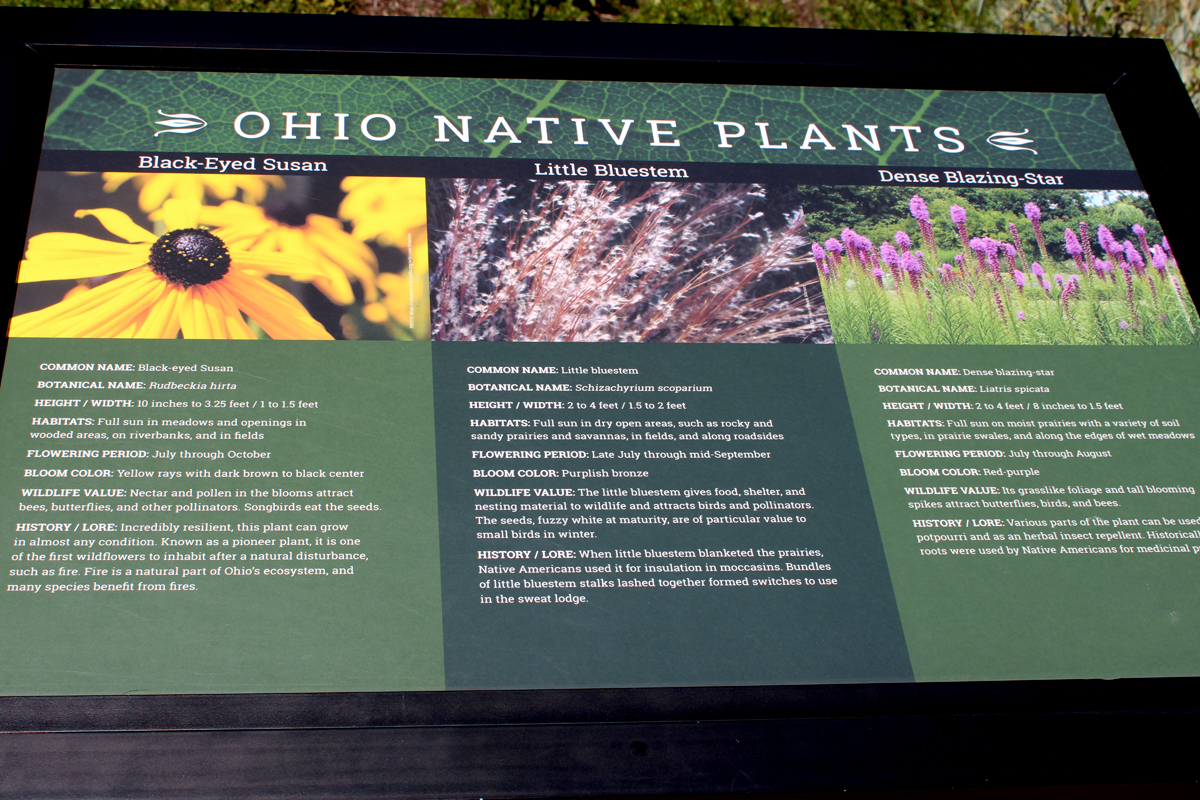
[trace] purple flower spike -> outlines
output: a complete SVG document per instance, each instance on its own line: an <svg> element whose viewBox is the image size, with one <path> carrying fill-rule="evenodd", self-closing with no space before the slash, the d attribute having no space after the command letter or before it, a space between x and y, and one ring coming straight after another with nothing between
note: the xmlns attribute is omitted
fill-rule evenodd
<svg viewBox="0 0 1200 800"><path fill-rule="evenodd" d="M1072 256L1082 255L1083 249L1075 233L1070 229L1064 230L1064 237L1068 254Z"/></svg>
<svg viewBox="0 0 1200 800"><path fill-rule="evenodd" d="M826 250L839 255L843 253L844 249L841 243L834 238L830 238L825 243Z"/></svg>
<svg viewBox="0 0 1200 800"><path fill-rule="evenodd" d="M881 268L875 267L872 271L872 274L875 278L877 283L881 288L883 285L883 278L884 274Z"/></svg>
<svg viewBox="0 0 1200 800"><path fill-rule="evenodd" d="M851 229L844 228L840 237L846 249L846 255L851 264L857 264L864 267L858 245L859 235Z"/></svg>
<svg viewBox="0 0 1200 800"><path fill-rule="evenodd" d="M1022 323L1026 320L1025 313L1022 311L1018 311L1017 315L1018 321L1019 319Z"/></svg>
<svg viewBox="0 0 1200 800"><path fill-rule="evenodd" d="M1141 270L1146 265L1142 256L1132 242L1126 241L1124 244L1124 253L1127 260L1134 265L1135 269Z"/></svg>
<svg viewBox="0 0 1200 800"><path fill-rule="evenodd" d="M1044 279L1045 274L1044 270L1038 262L1034 262L1031 267L1031 271L1037 279Z"/></svg>
<svg viewBox="0 0 1200 800"><path fill-rule="evenodd" d="M896 244L904 250L908 250L912 245L912 241L908 234L903 231L897 231L894 238Z"/></svg>
<svg viewBox="0 0 1200 800"><path fill-rule="evenodd" d="M930 214L923 198L919 195L914 195L910 200L910 212L913 217L919 221L926 222L930 221Z"/></svg>
<svg viewBox="0 0 1200 800"><path fill-rule="evenodd" d="M820 260L825 257L825 252L823 248L817 243L812 243L812 251L815 259Z"/></svg>
<svg viewBox="0 0 1200 800"><path fill-rule="evenodd" d="M968 241L969 237L966 222L966 212L963 207L955 205L950 207L950 212L952 220L956 226L964 249L968 248Z"/></svg>
<svg viewBox="0 0 1200 800"><path fill-rule="evenodd" d="M1006 243L1002 243L1002 248L1005 254L1007 261L1009 270L1016 270L1016 249L1010 244Z"/></svg>
<svg viewBox="0 0 1200 800"><path fill-rule="evenodd" d="M890 267L898 268L900 264L900 256L896 249L889 243L883 243L880 247L880 259Z"/></svg>
<svg viewBox="0 0 1200 800"><path fill-rule="evenodd" d="M1084 248L1084 264L1088 267L1094 267L1095 261L1090 239L1088 233L1089 227L1087 221L1082 221L1079 225L1080 236L1081 242Z"/></svg>
<svg viewBox="0 0 1200 800"><path fill-rule="evenodd" d="M1026 266L1026 257L1019 231L1015 223L1010 222L1008 228L1023 266Z"/></svg>
<svg viewBox="0 0 1200 800"><path fill-rule="evenodd" d="M1125 320L1121 320L1119 323L1119 328L1122 330L1128 330L1129 325L1128 324Z"/></svg>
<svg viewBox="0 0 1200 800"><path fill-rule="evenodd" d="M1047 294L1051 294L1053 287L1051 283L1048 279L1042 278L1042 287Z"/></svg>
<svg viewBox="0 0 1200 800"><path fill-rule="evenodd" d="M915 254L911 252L904 254L901 258L901 268L908 272L910 283L914 291L918 291L920 287L920 280L923 269L921 262Z"/></svg>
<svg viewBox="0 0 1200 800"><path fill-rule="evenodd" d="M1078 270L1085 275L1089 274L1088 260L1085 259L1084 253L1084 249L1074 231L1068 228L1064 232L1064 238L1067 252L1073 259Z"/></svg>
<svg viewBox="0 0 1200 800"><path fill-rule="evenodd" d="M1152 261L1153 266L1161 272L1165 272L1167 265L1167 258L1166 254L1161 247L1156 245L1151 249Z"/></svg>
<svg viewBox="0 0 1200 800"><path fill-rule="evenodd" d="M1038 244L1043 260L1049 260L1049 256L1047 251L1043 232L1040 223L1042 217L1040 208L1034 203L1030 202L1025 204L1024 209L1026 217L1031 221L1034 230L1035 238Z"/></svg>
<svg viewBox="0 0 1200 800"><path fill-rule="evenodd" d="M1069 307L1068 301L1076 297L1079 292L1079 284L1076 276L1070 276L1065 282L1061 298L1063 305L1064 311L1074 319Z"/></svg>
<svg viewBox="0 0 1200 800"><path fill-rule="evenodd" d="M1168 240L1165 235L1162 240L1162 246L1165 252L1169 255L1172 253Z"/></svg>
<svg viewBox="0 0 1200 800"><path fill-rule="evenodd" d="M1145 258L1141 265L1143 269L1146 262L1151 261L1152 257L1150 246L1147 240L1145 228L1140 225L1135 224L1132 229L1137 237L1140 249Z"/></svg>
<svg viewBox="0 0 1200 800"><path fill-rule="evenodd" d="M1060 274L1054 274L1054 282L1061 287L1064 285L1064 277Z"/></svg>
<svg viewBox="0 0 1200 800"><path fill-rule="evenodd" d="M1021 270L1014 270L1013 273L1014 280L1018 288L1023 290L1026 284L1026 278L1024 274Z"/></svg>
<svg viewBox="0 0 1200 800"><path fill-rule="evenodd" d="M1097 235L1102 248L1104 249L1106 253L1112 254L1122 249L1117 243L1115 238L1106 226L1100 225L1097 230Z"/></svg>
<svg viewBox="0 0 1200 800"><path fill-rule="evenodd" d="M982 253L987 249L983 239L975 237L970 240L969 245L970 249L971 249L978 253Z"/></svg>

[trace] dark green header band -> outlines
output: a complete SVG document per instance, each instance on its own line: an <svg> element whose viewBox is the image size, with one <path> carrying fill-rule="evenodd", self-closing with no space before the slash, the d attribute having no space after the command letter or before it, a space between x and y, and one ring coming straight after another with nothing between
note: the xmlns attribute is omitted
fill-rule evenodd
<svg viewBox="0 0 1200 800"><path fill-rule="evenodd" d="M574 159L904 167L1103 170L1134 169L1105 97L1096 95L483 79L453 79L370 76L244 74L68 69L59 70L47 122L45 146L49 149L189 153L217 152L289 156L349 155L407 157Z"/></svg>

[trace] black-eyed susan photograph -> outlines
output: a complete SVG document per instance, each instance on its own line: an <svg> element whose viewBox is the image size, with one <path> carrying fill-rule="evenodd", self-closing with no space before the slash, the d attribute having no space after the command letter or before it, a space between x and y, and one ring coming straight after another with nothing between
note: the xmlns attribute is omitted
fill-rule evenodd
<svg viewBox="0 0 1200 800"><path fill-rule="evenodd" d="M68 338L428 340L429 336L428 268L425 184L424 178L352 176L282 176L152 173L81 173L43 172L38 175L10 335L16 337Z"/></svg>
<svg viewBox="0 0 1200 800"><path fill-rule="evenodd" d="M776 343L829 343L832 334L803 213L794 188L748 184L661 183L614 181L510 182L460 179L430 182L431 239L435 262L433 281L433 336L434 340Z"/></svg>

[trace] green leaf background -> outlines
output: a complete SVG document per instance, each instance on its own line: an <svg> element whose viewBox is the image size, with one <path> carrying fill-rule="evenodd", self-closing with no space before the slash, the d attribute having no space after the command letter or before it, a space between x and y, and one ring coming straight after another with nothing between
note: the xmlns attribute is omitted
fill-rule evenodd
<svg viewBox="0 0 1200 800"><path fill-rule="evenodd" d="M57 72L43 145L48 149L188 153L235 153L289 156L371 155L375 156L640 160L660 161L1045 169L1130 170L1134 167L1103 95L682 84L368 76L243 74L118 70L62 69ZM158 111L195 113L210 122L197 133L153 135ZM303 123L307 112L322 112L321 140L281 140L284 112L296 112ZM471 142L436 143L435 114L471 116ZM394 117L398 133L386 142L371 142L358 133L358 120L374 112ZM249 109L267 114L272 130L260 140L238 137L231 126L236 114ZM881 152L848 150L842 125L880 125ZM991 132L1027 129L1038 153L1002 151L984 142ZM675 119L679 147L651 147L647 119ZM933 127L958 127L968 149L951 155L936 149ZM748 130L731 148L719 148L715 120L738 121ZM523 142L483 142L497 115L505 117ZM635 120L623 146L617 147L595 119ZM798 149L809 122L817 124L838 149ZM886 131L889 125L921 125L920 152L905 152L903 136ZM561 124L550 128L553 144L537 144L537 127L524 121L533 116L559 117ZM762 150L755 122L769 122L772 142L789 141L787 150ZM348 141L334 141L334 113L348 113ZM588 146L575 145L572 117L586 117Z"/></svg>

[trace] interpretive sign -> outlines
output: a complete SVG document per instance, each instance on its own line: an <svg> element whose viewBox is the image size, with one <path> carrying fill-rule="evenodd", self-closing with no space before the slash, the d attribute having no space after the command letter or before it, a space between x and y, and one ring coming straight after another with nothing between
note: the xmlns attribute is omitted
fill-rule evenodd
<svg viewBox="0 0 1200 800"><path fill-rule="evenodd" d="M1200 673L1200 503L1196 497L1200 316L1104 95L509 79L313 75L62 68L56 71L0 393L5 589L0 599L0 694L27 695L526 689L1187 676Z"/></svg>

